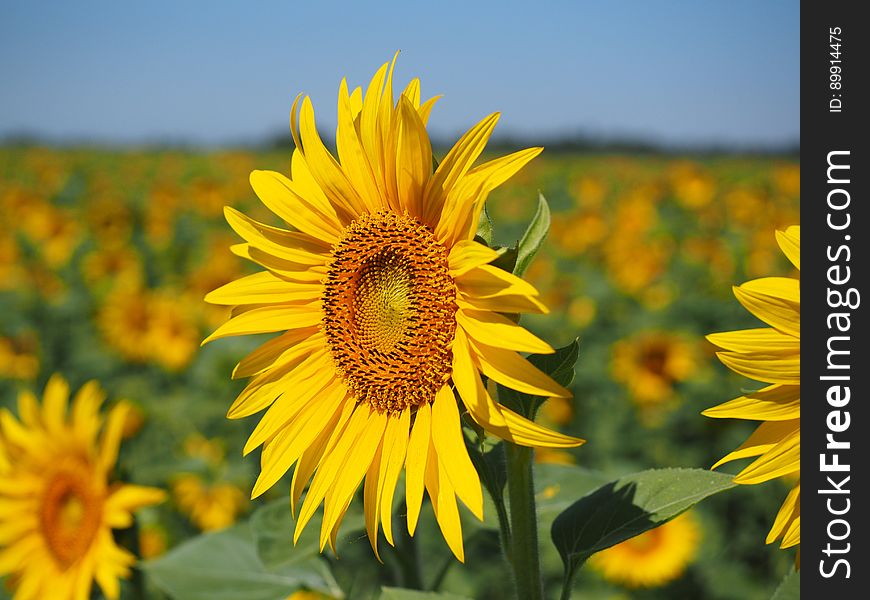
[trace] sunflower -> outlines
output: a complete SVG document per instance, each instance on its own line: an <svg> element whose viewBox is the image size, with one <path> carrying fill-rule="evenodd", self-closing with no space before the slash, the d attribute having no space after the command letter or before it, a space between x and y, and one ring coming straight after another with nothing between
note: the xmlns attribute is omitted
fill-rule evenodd
<svg viewBox="0 0 870 600"><path fill-rule="evenodd" d="M595 554L589 560L590 567L600 572L607 581L631 588L644 588L659 587L679 578L696 555L701 537L700 527L691 513L685 513L671 521Z"/></svg>
<svg viewBox="0 0 870 600"><path fill-rule="evenodd" d="M69 386L61 376L55 375L47 383L41 408L34 394L23 392L18 397L19 422L7 409L0 410L0 576L9 574L16 600L45 598L62 599L87 599L95 579L107 598L119 597L119 578L128 576L135 557L113 541L112 528L128 528L132 523L132 511L163 500L163 491L153 488L108 482L116 462L126 411L125 403L118 403L109 413L104 425L98 410L105 396L96 382L88 382L76 393L68 419Z"/></svg>
<svg viewBox="0 0 870 600"><path fill-rule="evenodd" d="M695 346L679 335L662 331L647 331L619 341L613 347L611 366L613 378L626 386L633 401L641 407L648 407L657 405L672 397L674 384L688 379L697 370L697 352Z"/></svg>
<svg viewBox="0 0 870 600"><path fill-rule="evenodd" d="M717 418L734 418L763 421L751 436L738 448L720 460L713 468L734 460L751 457L758 457L734 478L737 484L756 484L785 476L797 477L797 482L787 496L767 537L768 544L782 538L781 549L800 544L800 279L781 277L769 277L750 281L734 288L735 296L744 307L769 327L714 334L707 337L712 343L724 349L718 356L725 365L739 374L771 385L704 411L704 415ZM776 239L782 251L796 268L800 270L800 226L793 226L776 233Z"/></svg>
<svg viewBox="0 0 870 600"><path fill-rule="evenodd" d="M193 524L202 531L210 531L222 529L235 523L239 514L243 511L247 504L244 492L236 486L227 482L217 482L209 484L197 475L193 474L184 474L177 477L172 483L172 495L181 512L187 515Z"/></svg>
<svg viewBox="0 0 870 600"><path fill-rule="evenodd" d="M488 116L463 135L435 168L426 123L436 98L420 103L420 80L414 79L394 101L392 78L394 61L378 69L365 93L341 83L338 100L337 159L326 149L317 131L310 98L295 99L290 124L295 143L289 178L276 172L253 171L249 181L262 202L293 229L282 229L257 222L228 207L225 212L229 224L246 242L231 249L267 269L227 284L206 296L208 302L234 306L233 317L205 340L255 333L283 332L239 362L233 377L254 377L229 409L228 418L241 418L267 409L244 448L246 454L262 445L261 471L251 494L255 498L271 487L295 464L290 493L295 511L306 483L312 480L296 521L295 541L323 502L320 547L334 546L341 520L363 478L367 532L376 554L379 525L392 545L392 509L397 482L404 466L408 531L415 532L425 487L446 542L459 560L464 558L457 498L479 519L483 508L481 484L464 445L457 395L470 418L486 431L525 446L573 447L583 440L551 432L505 407L488 393L480 375L530 395L568 397L570 393L524 359L518 352L551 353L554 349L500 313L547 312L533 286L489 264L500 254L473 239L486 196L542 151L533 147L474 167L500 115Z"/></svg>

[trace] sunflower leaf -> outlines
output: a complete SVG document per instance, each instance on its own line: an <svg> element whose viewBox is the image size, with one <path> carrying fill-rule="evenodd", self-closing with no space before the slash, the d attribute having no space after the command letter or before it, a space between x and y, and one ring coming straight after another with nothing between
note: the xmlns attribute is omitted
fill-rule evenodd
<svg viewBox="0 0 870 600"><path fill-rule="evenodd" d="M175 600L270 600L286 596L303 587L341 596L340 591L328 571L322 558L306 552L293 563L287 562L275 568L267 568L258 555L251 527L247 523L217 532L198 536L182 544L160 558L142 563L142 567L154 584ZM292 538L286 544L292 548Z"/></svg>
<svg viewBox="0 0 870 600"><path fill-rule="evenodd" d="M549 232L551 221L551 216L548 204L543 194L539 193L537 210L517 246L517 260L513 272L518 278L522 276L541 247Z"/></svg>
<svg viewBox="0 0 870 600"><path fill-rule="evenodd" d="M798 600L800 597L800 571L793 571L785 576L778 586L771 599L772 600Z"/></svg>
<svg viewBox="0 0 870 600"><path fill-rule="evenodd" d="M548 375L561 386L566 387L570 386L574 379L574 369L579 353L579 340L575 339L569 344L550 354L534 354L527 357L530 363ZM546 397L529 395L498 384L498 394L499 402L530 419L533 419L540 405L548 399Z"/></svg>
<svg viewBox="0 0 870 600"><path fill-rule="evenodd" d="M562 558L565 569L565 585L570 586L575 572L593 554L650 530L669 521L707 497L735 486L733 476L701 469L653 469L622 477L602 486L576 501L552 521L551 537Z"/></svg>
<svg viewBox="0 0 870 600"><path fill-rule="evenodd" d="M494 225L492 219L491 219L485 206L484 207L479 217L478 228L476 233L476 237L480 238L486 245L491 246L493 242L493 237Z"/></svg>

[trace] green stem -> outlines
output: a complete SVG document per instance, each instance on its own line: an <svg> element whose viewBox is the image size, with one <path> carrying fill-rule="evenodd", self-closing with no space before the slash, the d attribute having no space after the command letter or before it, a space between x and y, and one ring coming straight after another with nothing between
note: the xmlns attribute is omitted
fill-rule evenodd
<svg viewBox="0 0 870 600"><path fill-rule="evenodd" d="M562 591L560 596L560 600L570 600L572 595L575 572L573 568L567 569L564 575Z"/></svg>
<svg viewBox="0 0 870 600"><path fill-rule="evenodd" d="M511 545L509 554L519 600L543 600L543 590L537 532L537 520L532 471L533 449L506 443L507 480L510 505Z"/></svg>

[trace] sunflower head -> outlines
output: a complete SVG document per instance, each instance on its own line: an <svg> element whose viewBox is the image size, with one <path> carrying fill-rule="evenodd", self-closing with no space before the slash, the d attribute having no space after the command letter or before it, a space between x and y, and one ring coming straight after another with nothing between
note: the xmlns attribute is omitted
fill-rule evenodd
<svg viewBox="0 0 870 600"><path fill-rule="evenodd" d="M589 560L589 566L600 572L606 580L630 588L647 588L663 586L680 577L695 557L701 540L701 529L697 521L691 513L685 513L677 518L651 530L595 554Z"/></svg>
<svg viewBox="0 0 870 600"><path fill-rule="evenodd" d="M491 114L469 130L436 164L425 125L436 99L421 101L419 80L413 79L398 97L393 94L393 63L381 66L365 90L339 85L336 156L323 146L309 97L296 98L290 117L295 146L289 175L255 170L249 179L260 200L285 223L277 227L254 220L228 207L228 223L245 240L232 251L260 265L263 271L229 283L207 295L206 301L233 307L233 316L206 340L253 333L281 333L240 362L233 376L253 378L228 411L231 419L266 411L246 445L246 452L263 445L260 474L252 495L262 494L295 465L291 489L294 508L310 480L296 523L296 538L322 503L324 507L320 543L333 545L343 516L363 479L367 530L376 553L380 525L391 544L394 490L404 469L409 532L414 533L424 492L428 492L445 539L458 558L463 557L457 498L480 518L483 505L479 478L467 454L460 421L460 410L487 431L512 442L530 446L569 447L583 442L542 428L499 403L485 388L481 375L515 390L542 396L566 397L571 394L529 363L519 352L549 353L554 349L502 314L545 311L536 289L521 279L490 264L499 253L473 239L487 195L537 155L541 148L532 148L476 165L500 115Z"/></svg>
<svg viewBox="0 0 870 600"><path fill-rule="evenodd" d="M0 532L0 575L9 574L17 598L86 598L95 579L107 597L115 599L119 594L119 577L126 578L136 557L113 541L112 529L130 527L134 510L161 501L164 495L161 490L112 482L110 478L116 462L127 411L126 403L118 403L104 420L99 411L105 396L95 382L86 383L74 397L72 407L68 412L69 387L62 377L55 375L47 383L42 404L29 392L22 393L18 400L18 419L5 409L0 412Z"/></svg>
<svg viewBox="0 0 870 600"><path fill-rule="evenodd" d="M721 361L733 371L767 386L707 410L702 414L716 418L732 418L761 421L757 429L741 446L718 461L714 467L734 460L753 457L753 461L734 478L738 484L756 484L782 477L796 478L797 482L786 498L767 537L767 544L782 538L781 549L800 544L800 279L780 277L768 277L750 281L734 288L735 296L744 307L767 326L744 330L713 334L707 338L723 350L717 354ZM795 268L800 269L800 226L793 226L775 233L781 249Z"/></svg>

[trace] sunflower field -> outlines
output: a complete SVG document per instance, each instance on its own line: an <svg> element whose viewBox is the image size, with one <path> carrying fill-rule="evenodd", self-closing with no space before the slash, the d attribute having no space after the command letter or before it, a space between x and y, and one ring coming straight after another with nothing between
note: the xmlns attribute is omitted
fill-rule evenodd
<svg viewBox="0 0 870 600"><path fill-rule="evenodd" d="M505 550L506 507L522 500L505 485L503 465L512 450L464 416L464 438L484 488L481 521L461 505L455 526L445 525L449 506L432 487L424 494L414 535L409 535L405 485L411 486L412 470L393 473L400 490L372 517L364 508L372 487L391 477L385 449L381 478L357 478L349 505L318 509L295 541L298 495L306 483L283 471L251 497L270 449L246 448L261 419L251 410L226 418L247 381L230 378L238 361L274 338L269 333L202 341L243 309L203 301L213 291L262 269L238 256L241 239L226 225L225 206L267 226L285 226L252 192L248 176L255 170L291 171L290 150L205 151L0 146L0 578L0 598L146 598L186 600L431 599L498 599L515 597L516 556ZM731 479L760 451L709 472L716 462L741 446L758 426L757 420L705 417L701 412L763 386L723 366L708 334L764 327L735 297L733 287L758 278L798 276L776 235L799 223L800 168L795 157L556 153L545 151L488 196L476 235L511 269L520 261L543 309L523 316L520 324L558 350L530 358L557 390L568 387L573 397L536 398L528 414L557 439L586 441L539 446L532 454L535 522L524 535L538 544L544 598L764 600L787 597L797 553L765 539L800 474L790 471L761 485L735 485ZM112 483L90 488L83 484L76 452L95 459ZM505 406L524 406L522 394L508 390L498 397ZM619 504L646 509L633 517L604 510ZM329 540L318 532L331 510L337 523ZM654 510L642 498L674 497ZM523 253L523 241L532 237L535 251ZM349 463L364 447L347 447ZM42 588L36 571L52 574ZM623 520L622 531L608 527L612 519ZM61 472L47 485L40 479Z"/></svg>

